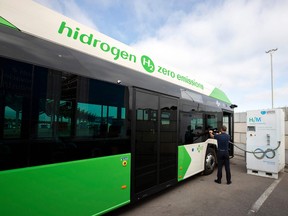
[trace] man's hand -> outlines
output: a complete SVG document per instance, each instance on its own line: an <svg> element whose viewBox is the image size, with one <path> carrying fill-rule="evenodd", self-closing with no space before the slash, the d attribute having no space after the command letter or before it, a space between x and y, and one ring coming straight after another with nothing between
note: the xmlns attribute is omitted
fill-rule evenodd
<svg viewBox="0 0 288 216"><path fill-rule="evenodd" d="M209 134L211 138L214 138L214 135L212 130L209 130Z"/></svg>

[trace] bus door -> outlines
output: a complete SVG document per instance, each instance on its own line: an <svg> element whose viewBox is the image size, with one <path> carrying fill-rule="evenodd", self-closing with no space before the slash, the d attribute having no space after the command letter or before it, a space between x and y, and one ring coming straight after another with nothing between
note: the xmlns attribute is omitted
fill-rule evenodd
<svg viewBox="0 0 288 216"><path fill-rule="evenodd" d="M178 101L177 99L162 95L137 89L134 92L134 108L133 133L132 137L133 141L132 150L133 158L132 175L132 196L137 199L141 199L141 198L165 188L172 184L177 182L177 111Z"/></svg>
<svg viewBox="0 0 288 216"><path fill-rule="evenodd" d="M227 112L224 111L223 114L223 126L224 124L227 128L227 132L230 136L231 139L229 140L232 142L234 142L234 133L233 122L234 124L233 117L233 113ZM234 155L234 147L230 142L229 150L230 148L229 153L229 155L233 157Z"/></svg>

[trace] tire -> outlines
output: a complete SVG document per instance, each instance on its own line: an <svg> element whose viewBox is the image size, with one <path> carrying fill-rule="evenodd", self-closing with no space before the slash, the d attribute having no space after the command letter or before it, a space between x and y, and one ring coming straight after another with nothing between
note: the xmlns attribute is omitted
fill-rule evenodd
<svg viewBox="0 0 288 216"><path fill-rule="evenodd" d="M206 175L210 175L214 170L216 166L216 153L214 149L208 147L206 153L205 161L204 170L203 174Z"/></svg>

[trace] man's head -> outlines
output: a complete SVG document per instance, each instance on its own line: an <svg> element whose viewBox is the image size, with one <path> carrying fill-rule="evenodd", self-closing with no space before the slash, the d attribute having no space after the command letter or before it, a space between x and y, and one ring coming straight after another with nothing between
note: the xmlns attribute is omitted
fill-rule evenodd
<svg viewBox="0 0 288 216"><path fill-rule="evenodd" d="M226 132L227 130L227 128L224 124L221 128L221 131Z"/></svg>

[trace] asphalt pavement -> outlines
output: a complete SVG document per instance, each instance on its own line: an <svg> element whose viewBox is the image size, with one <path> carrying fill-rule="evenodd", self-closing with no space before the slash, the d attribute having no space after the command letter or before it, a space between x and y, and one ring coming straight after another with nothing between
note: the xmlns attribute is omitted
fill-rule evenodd
<svg viewBox="0 0 288 216"><path fill-rule="evenodd" d="M247 215L268 216L284 216L288 215L288 171L286 167L281 173L280 171L278 179L269 178L256 175L247 174L245 158L241 156L236 155L231 161L232 184L228 185L224 182L221 184L216 184L214 180L216 176L216 171L210 175L206 176L199 174L176 185L164 191L133 204L128 205L107 214L111 216L170 216L205 216L209 215L218 216L242 216ZM223 169L224 178L225 180L225 170Z"/></svg>

